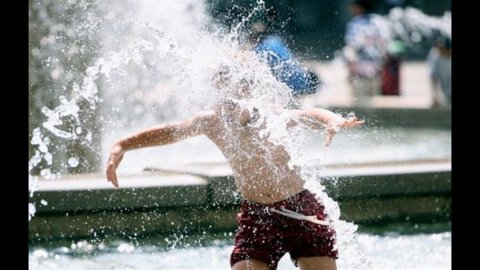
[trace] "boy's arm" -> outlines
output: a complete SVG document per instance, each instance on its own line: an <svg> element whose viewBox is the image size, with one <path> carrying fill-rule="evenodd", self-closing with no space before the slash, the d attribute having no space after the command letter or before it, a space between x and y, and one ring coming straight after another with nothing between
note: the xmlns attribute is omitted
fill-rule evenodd
<svg viewBox="0 0 480 270"><path fill-rule="evenodd" d="M113 145L108 159L106 172L107 180L111 182L116 187L118 187L118 181L116 173L116 169L123 158L124 153L127 151L141 148L171 144L187 138L203 134L205 125L203 124L207 118L211 116L211 113L207 112L201 112L188 119L170 124L161 125L149 128L132 135L119 140Z"/></svg>
<svg viewBox="0 0 480 270"><path fill-rule="evenodd" d="M346 128L358 126L364 124L363 120L358 120L355 116L345 119L339 114L337 114L325 109L313 108L308 109L295 111L294 113L297 117L298 121L294 121L288 124L291 125L295 125L299 123L308 127L312 129L317 129L326 128L327 134L325 142L325 146L329 146L331 142L334 135L342 128Z"/></svg>

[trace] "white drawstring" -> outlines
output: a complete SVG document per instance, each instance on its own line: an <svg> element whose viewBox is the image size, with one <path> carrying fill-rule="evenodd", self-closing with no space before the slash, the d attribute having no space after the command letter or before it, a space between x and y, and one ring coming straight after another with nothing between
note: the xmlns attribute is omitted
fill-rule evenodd
<svg viewBox="0 0 480 270"><path fill-rule="evenodd" d="M299 220L303 220L311 222L317 224L327 226L329 225L329 222L321 220L318 219L316 215L311 216L307 216L293 211L285 208L286 207L281 206L279 210L272 207L270 210L271 211L284 216Z"/></svg>

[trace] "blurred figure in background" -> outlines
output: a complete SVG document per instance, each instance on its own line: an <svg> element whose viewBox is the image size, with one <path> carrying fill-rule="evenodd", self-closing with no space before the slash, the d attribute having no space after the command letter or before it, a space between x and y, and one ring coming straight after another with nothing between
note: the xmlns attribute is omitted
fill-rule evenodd
<svg viewBox="0 0 480 270"><path fill-rule="evenodd" d="M401 62L402 54L405 50L404 46L402 42L398 40L391 40L387 46L387 51L381 75L381 95L400 95L400 74Z"/></svg>
<svg viewBox="0 0 480 270"><path fill-rule="evenodd" d="M293 57L291 52L283 40L279 36L271 34L264 23L260 22L257 22L252 25L250 34L249 35L249 42L251 49L255 51L262 61L266 62L269 66L275 78L280 81L285 83L292 91L293 96L299 96L309 94L313 94L317 92L322 83L318 75L311 71L305 69L298 64Z"/></svg>
<svg viewBox="0 0 480 270"><path fill-rule="evenodd" d="M354 98L354 105L361 106L370 106L370 97L380 94L381 82L381 74L384 66L387 53L387 44L391 39L391 33L388 22L383 17L371 13L374 2L371 0L354 0L350 2L350 10L353 17L347 24L345 39L346 45L343 51L344 60L346 61L349 73L348 81L352 89L352 94Z"/></svg>
<svg viewBox="0 0 480 270"><path fill-rule="evenodd" d="M427 64L429 68L433 94L432 108L444 105L451 106L451 42L450 38L443 36L439 36L435 41L434 47L430 51L427 57Z"/></svg>

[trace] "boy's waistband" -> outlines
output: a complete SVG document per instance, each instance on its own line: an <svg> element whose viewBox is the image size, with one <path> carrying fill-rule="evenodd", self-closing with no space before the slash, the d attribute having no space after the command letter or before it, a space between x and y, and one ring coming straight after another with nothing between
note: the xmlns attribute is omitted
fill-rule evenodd
<svg viewBox="0 0 480 270"><path fill-rule="evenodd" d="M250 210L261 209L267 207L276 207L285 206L302 200L306 196L316 196L308 190L304 188L304 190L296 194L281 201L276 202L271 204L265 204L254 202L255 201L242 200L241 204L241 208L246 210Z"/></svg>

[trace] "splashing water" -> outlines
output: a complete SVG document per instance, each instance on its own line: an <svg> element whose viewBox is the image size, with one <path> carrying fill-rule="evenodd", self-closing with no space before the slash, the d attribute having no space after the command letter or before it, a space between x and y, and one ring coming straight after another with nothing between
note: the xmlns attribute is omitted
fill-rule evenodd
<svg viewBox="0 0 480 270"><path fill-rule="evenodd" d="M445 12L443 16L439 17L429 16L425 14L418 9L414 8L395 8L391 10L386 18L389 22L392 30L395 35L408 44L421 42L422 38L431 38L439 34L443 35L446 37L451 38L451 12Z"/></svg>
<svg viewBox="0 0 480 270"><path fill-rule="evenodd" d="M100 118L103 133L108 135L113 130L130 124L138 126L134 121L142 118L142 125L189 116L199 110L210 108L221 96L212 86L210 81L220 65L228 66L234 75L232 79L234 85L242 81L247 81L252 90L252 99L238 101L241 106L251 111L254 107L263 109L261 116L267 124L263 136L273 143L285 145L292 158L289 166L302 165L306 157L301 155L301 139L304 135L300 129L288 132L283 128L288 120L287 115L277 113L288 105L291 100L290 92L286 86L276 81L266 65L260 63L252 53L238 53L241 49L240 34L249 18L247 17L228 33L211 25L203 14L195 17L200 21L166 21L159 7L150 1L140 1L137 9L121 11L113 7L97 30L102 32L102 46L99 52L100 56L87 68L83 79L71 85L70 95L59 95L60 104L52 109L45 106L40 111L47 117L41 126L34 129L31 144L37 146L29 163L30 172L43 160L50 166L54 158L49 151L52 136L60 137L68 141L79 140L85 144L91 143L92 133L86 132L80 112L80 103L85 101L87 110L95 110L101 103L103 112ZM318 185L309 187L325 201L330 203L328 210L337 226L338 234L353 240L356 226L346 223L338 223L339 213L338 205L325 194L322 187ZM162 2L161 9L166 13L172 10L188 9L194 14L202 13L203 4L195 1ZM77 156L66 157L66 167L77 167L80 161ZM55 178L55 173L47 168L41 170L41 175L46 178ZM35 191L37 178L30 173L30 195ZM29 220L35 213L35 205L29 204ZM344 256L345 260L362 261L359 257ZM118 22L116 17L141 18ZM255 13L265 5L260 1ZM339 240L339 247L341 254L344 243ZM66 129L64 123L68 118L69 124ZM315 173L310 179L319 178ZM238 62L238 55L243 59ZM115 10L120 14L112 14Z"/></svg>
<svg viewBox="0 0 480 270"><path fill-rule="evenodd" d="M66 88L65 94L58 95L58 106L40 106L45 119L41 125L33 129L31 143L34 147L29 164L29 189L31 197L38 186L34 169L40 168L40 175L45 178L56 178L68 168L77 168L83 161L79 155L65 155L63 171L49 168L56 159L63 159L50 153L54 138L61 138L68 142L75 141L88 148L94 143L109 144L107 138L118 137L116 130L123 129L126 134L130 127L147 126L155 123L181 119L201 110L208 109L222 96L212 87L211 79L221 65L228 66L234 76L232 85L245 80L252 89L252 99L237 101L242 107L252 112L253 108L262 108L261 116L267 124L262 135L273 143L285 146L291 157L289 167L301 165L303 177L307 180L306 187L318 195L318 199L326 206L326 210L337 231L337 243L341 259L348 269L368 269L368 263L357 244L356 225L340 220L339 205L326 194L320 181L323 169L313 166L302 166L312 162L302 149L304 138L312 135L299 127L288 131L283 128L289 119L280 110L287 107L291 101L289 88L274 79L267 66L259 62L252 53L240 53L242 46L240 39L246 24L253 14L265 8L263 1L258 1L251 14L228 32L210 22L204 11L204 2L191 0L154 2L156 1L138 1L106 2L97 5L99 16L92 18L99 23L93 24L83 20L84 26L77 28L80 34L99 33L101 46L94 50L99 56L70 84L60 84L60 88ZM90 129L85 126L91 118L83 116L82 111L99 112L99 132ZM53 64L57 60L52 59L41 68L51 70L51 78L60 78L63 71ZM389 15L396 18L419 17L414 11L408 10L400 17L400 11L396 10ZM29 203L29 220L35 215L35 205ZM131 251L131 246L121 246L122 251ZM49 36L44 43L48 44L56 41ZM70 31L67 27L57 27L57 31ZM171 16L178 11L189 16ZM73 48L80 51L90 48ZM238 55L242 55L242 61L238 61ZM84 11L92 7L85 5Z"/></svg>

